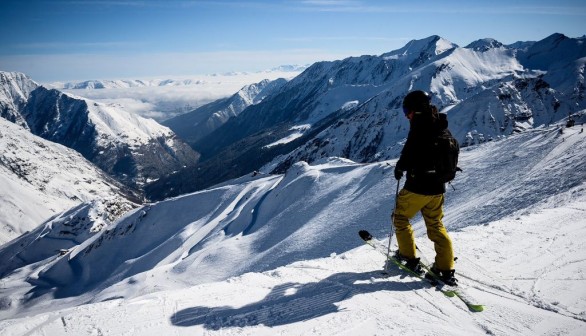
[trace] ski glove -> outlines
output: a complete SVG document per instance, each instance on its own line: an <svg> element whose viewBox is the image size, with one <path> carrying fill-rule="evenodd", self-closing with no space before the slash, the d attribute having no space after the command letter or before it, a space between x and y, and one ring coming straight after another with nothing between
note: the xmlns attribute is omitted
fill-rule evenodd
<svg viewBox="0 0 586 336"><path fill-rule="evenodd" d="M397 167L395 167L394 171L394 175L397 180L400 180L402 177L404 172L402 171L404 170L402 170Z"/></svg>

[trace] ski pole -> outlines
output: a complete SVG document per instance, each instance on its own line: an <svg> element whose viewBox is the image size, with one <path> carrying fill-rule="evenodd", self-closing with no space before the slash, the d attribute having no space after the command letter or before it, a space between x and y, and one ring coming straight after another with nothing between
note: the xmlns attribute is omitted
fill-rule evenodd
<svg viewBox="0 0 586 336"><path fill-rule="evenodd" d="M387 261L389 260L390 256L391 245L393 234L394 236L394 228L395 212L397 208L399 189L400 184L400 180L401 179L397 180L397 184L395 198L395 203L391 218L392 219L391 226L391 230L389 238L387 253ZM388 262L385 262L385 271L388 271Z"/></svg>

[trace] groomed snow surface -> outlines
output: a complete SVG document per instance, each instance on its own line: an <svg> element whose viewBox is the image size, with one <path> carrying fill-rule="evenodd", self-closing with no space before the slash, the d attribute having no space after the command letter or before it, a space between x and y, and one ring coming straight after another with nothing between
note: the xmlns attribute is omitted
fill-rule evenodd
<svg viewBox="0 0 586 336"><path fill-rule="evenodd" d="M586 137L579 126L559 132L561 125L517 134L501 140L461 150L462 173L447 192L444 221L451 234L458 260L455 267L463 289L486 308L482 313L471 312L458 298L449 298L420 281L393 269L387 277L381 273L385 257L359 240L358 229L367 229L386 245L396 184L392 173L395 161L361 165L343 160L330 159L312 166L299 162L284 175L260 175L241 178L211 189L146 206L125 216L107 230L72 249L71 253L19 268L0 280L0 335L396 335L585 335L586 331ZM426 238L421 217L413 220L418 247L429 260L434 256L431 243Z"/></svg>

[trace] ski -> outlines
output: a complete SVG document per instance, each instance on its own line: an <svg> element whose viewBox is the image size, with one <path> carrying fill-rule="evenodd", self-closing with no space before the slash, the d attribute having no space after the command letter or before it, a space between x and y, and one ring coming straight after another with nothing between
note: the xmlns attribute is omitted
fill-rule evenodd
<svg viewBox="0 0 586 336"><path fill-rule="evenodd" d="M389 254L388 260L410 275L428 283L439 290L445 295L449 297L458 297L471 311L480 312L484 310L484 306L475 302L462 288L445 284L437 275L432 272L429 266L422 263L419 264L430 274L431 278L425 276L414 272L401 263L401 261ZM387 248L379 242L373 239L372 235L366 230L359 231L359 235L365 243L381 253L386 257L387 255Z"/></svg>
<svg viewBox="0 0 586 336"><path fill-rule="evenodd" d="M484 306L480 304L475 303L475 302L461 287L455 286L451 286L444 283L438 275L434 273L428 265L421 263L422 268L426 270L428 274L436 280L438 284L445 288L449 288L448 290L455 296L456 296L463 302L467 305L469 309L475 312L481 312L484 310Z"/></svg>

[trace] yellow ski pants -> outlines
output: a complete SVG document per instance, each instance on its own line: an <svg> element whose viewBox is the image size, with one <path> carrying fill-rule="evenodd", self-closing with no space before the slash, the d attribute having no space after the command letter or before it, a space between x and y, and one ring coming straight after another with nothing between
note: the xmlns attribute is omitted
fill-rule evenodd
<svg viewBox="0 0 586 336"><path fill-rule="evenodd" d="M412 218L420 211L423 217L427 230L428 237L434 244L436 254L435 261L436 268L440 270L450 270L454 269L454 256L451 240L442 222L443 212L444 195L423 195L415 193L402 189L399 193L397 200L394 216L394 224L399 248L399 252L403 257L410 258L416 258L416 246L412 227L409 221Z"/></svg>

